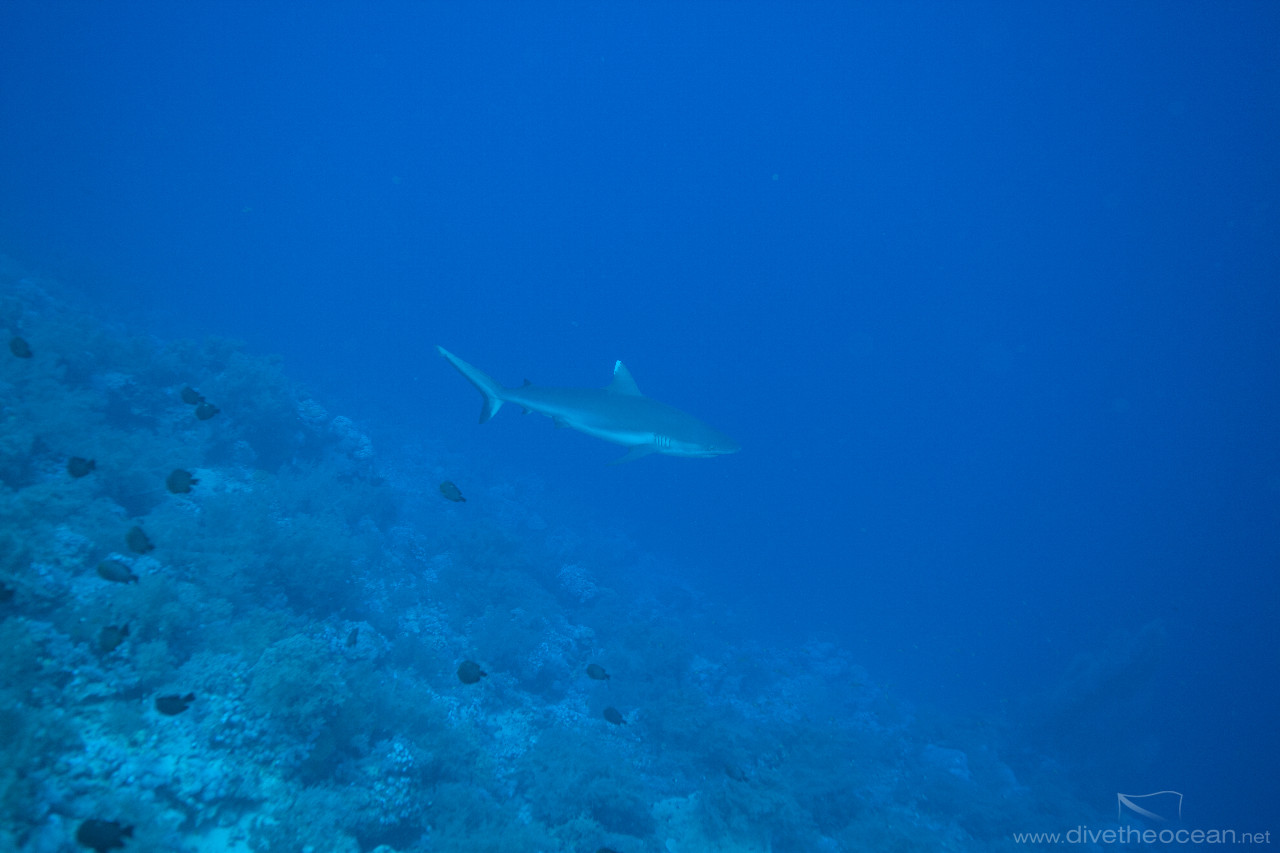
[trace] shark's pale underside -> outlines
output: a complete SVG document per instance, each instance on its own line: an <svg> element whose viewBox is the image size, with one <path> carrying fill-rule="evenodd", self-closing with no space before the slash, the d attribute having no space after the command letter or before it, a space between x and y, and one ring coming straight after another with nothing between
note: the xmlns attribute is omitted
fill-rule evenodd
<svg viewBox="0 0 1280 853"><path fill-rule="evenodd" d="M487 422L505 402L548 416L559 426L566 427L627 447L630 451L617 462L630 461L651 453L688 457L711 457L737 452L741 447L733 440L681 410L644 396L621 361L615 362L612 384L602 389L559 388L535 386L527 382L521 387L504 387L483 372L438 345L437 350L485 397L479 423Z"/></svg>

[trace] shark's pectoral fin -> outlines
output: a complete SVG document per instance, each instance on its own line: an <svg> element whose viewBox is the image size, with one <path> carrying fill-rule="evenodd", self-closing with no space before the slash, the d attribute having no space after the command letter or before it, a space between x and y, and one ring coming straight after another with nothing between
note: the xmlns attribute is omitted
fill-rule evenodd
<svg viewBox="0 0 1280 853"><path fill-rule="evenodd" d="M625 455L611 462L610 464L620 464L641 458L655 451L656 447L652 444L645 444L631 447Z"/></svg>
<svg viewBox="0 0 1280 853"><path fill-rule="evenodd" d="M558 428L565 428L570 426L569 422L565 419L561 417L552 416L553 424Z"/></svg>

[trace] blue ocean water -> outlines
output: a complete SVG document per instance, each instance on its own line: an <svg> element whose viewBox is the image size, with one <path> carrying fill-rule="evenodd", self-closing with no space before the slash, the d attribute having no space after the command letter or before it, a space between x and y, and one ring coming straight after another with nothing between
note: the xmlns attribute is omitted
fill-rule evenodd
<svg viewBox="0 0 1280 853"><path fill-rule="evenodd" d="M761 673L732 675L734 659L850 690L814 716L874 714L858 697L868 682L938 734L907 739L974 755L987 745L1040 800L1004 823L965 824L956 849L1014 849L1011 832L1101 824L1121 793L1180 792L1185 827L1267 831L1276 827L1280 566L1280 10L1269 4L537 4L12 4L0 11L0 250L13 259L3 282L5 335L38 336L63 285L85 295L105 328L150 336L161 349L212 335L237 339L373 440L383 477L402 491L400 524L447 541L435 512L468 510L473 539L518 511L572 533L604 585L654 599L661 618L690 621L681 643L726 654L718 700L741 700ZM434 351L441 344L508 385L604 386L620 358L646 394L690 412L740 441L741 453L711 460L656 457L612 467L622 449L508 410L477 426L478 396ZM723 809L702 836L665 836L644 821L593 819L612 835L570 839L547 810L529 819L556 836L512 849L637 850L754 849ZM360 848L447 849L446 825L426 817L398 836L361 835ZM813 818L828 849L884 849L865 827ZM676 748L656 709L614 678L609 686L652 713L635 750ZM521 610L605 631L571 598ZM645 642L620 636L603 644L640 681ZM1052 765L1073 800L1056 812L1030 775ZM691 792L645 783L632 810L669 827L649 806ZM97 793L50 809L65 818L113 817ZM247 432L261 470L273 475L298 461ZM717 720L750 756L747 780L767 765L741 721ZM479 597L455 615L454 635L485 614L484 596L446 571L444 581ZM457 507L417 510L447 478L469 498ZM187 467L248 464L215 443ZM748 827L785 823L765 806L737 804ZM702 659L653 655L689 684ZM9 405L31 391L13 363L4 376ZM233 603L287 613L297 601L245 596ZM976 795L930 812L933 821L975 810ZM816 849L808 836L778 834L772 849ZM452 656L483 655L497 680L498 650L448 648ZM782 711L753 718L754 731L793 724ZM169 372L154 388L221 380ZM190 837L230 816L190 815ZM554 557L513 546L516 567ZM5 483L16 494L43 481L32 473ZM27 595L16 558L3 579ZM449 778L497 797L498 783ZM840 783L835 799L876 801ZM136 355L111 369L144 377ZM37 607L7 617L58 622ZM490 603L511 610L522 593L506 591ZM491 720L519 703L484 707Z"/></svg>

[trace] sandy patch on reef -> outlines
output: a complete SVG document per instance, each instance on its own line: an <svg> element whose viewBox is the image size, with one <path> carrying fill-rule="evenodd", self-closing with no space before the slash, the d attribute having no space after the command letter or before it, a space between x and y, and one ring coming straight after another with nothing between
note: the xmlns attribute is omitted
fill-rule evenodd
<svg viewBox="0 0 1280 853"><path fill-rule="evenodd" d="M677 797L659 801L653 806L652 813L659 825L656 835L664 840L664 849L669 853L770 853L771 847L767 845L750 845L726 838L712 838L706 835L698 814L698 793L685 797Z"/></svg>
<svg viewBox="0 0 1280 853"><path fill-rule="evenodd" d="M192 850L196 853L252 853L252 849L248 845L248 824L251 816L247 815L236 824L228 827L216 827L192 838Z"/></svg>

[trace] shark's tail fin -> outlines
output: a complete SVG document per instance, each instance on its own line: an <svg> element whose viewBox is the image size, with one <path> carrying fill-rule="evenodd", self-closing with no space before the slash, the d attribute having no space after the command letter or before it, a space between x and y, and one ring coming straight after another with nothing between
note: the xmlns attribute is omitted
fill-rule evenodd
<svg viewBox="0 0 1280 853"><path fill-rule="evenodd" d="M503 388L488 375L459 358L442 347L437 346L438 352L445 358L466 378L477 388L484 397L484 401L479 419L479 423L485 423L499 410L503 402L502 396Z"/></svg>

